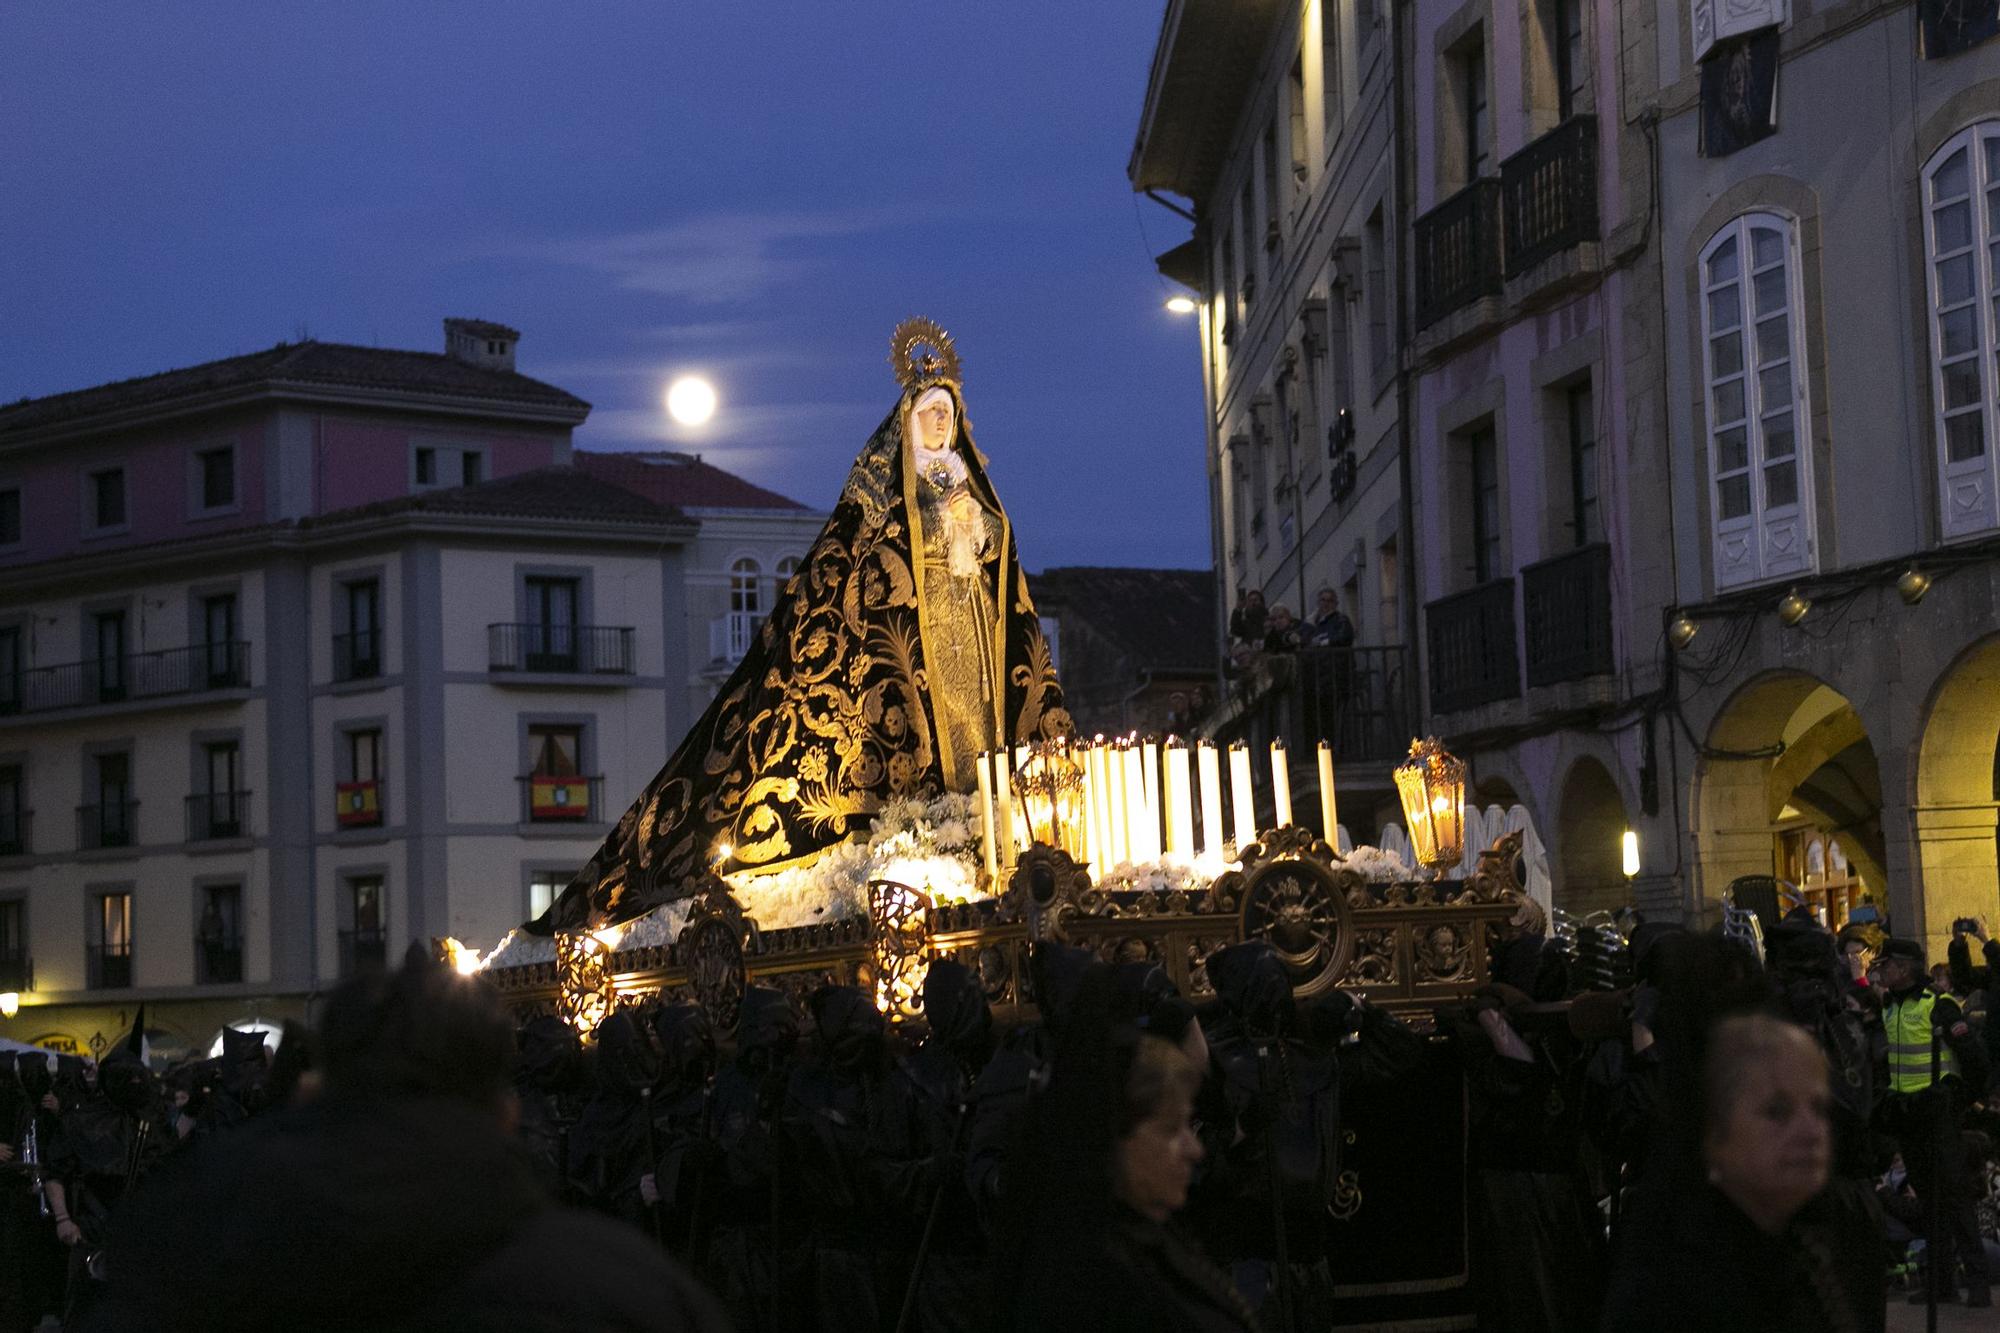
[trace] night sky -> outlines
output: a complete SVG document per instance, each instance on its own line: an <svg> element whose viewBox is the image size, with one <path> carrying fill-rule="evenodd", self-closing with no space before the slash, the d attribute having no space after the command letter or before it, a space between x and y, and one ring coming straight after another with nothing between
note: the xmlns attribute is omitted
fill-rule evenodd
<svg viewBox="0 0 2000 1333"><path fill-rule="evenodd" d="M0 402L159 371L302 338L442 350L442 316L483 316L523 329L519 368L595 403L582 448L687 448L817 508L829 506L857 449L895 399L886 339L905 314L931 314L958 338L975 434L1017 526L1025 564L1208 565L1198 342L1191 320L1170 315L1147 255L1183 240L1186 224L1130 191L1124 177L1162 7L1158 0L1093 3L649 3L6 6L0 25ZM686 370L714 378L724 409L700 432L674 426L660 408L665 383Z"/></svg>

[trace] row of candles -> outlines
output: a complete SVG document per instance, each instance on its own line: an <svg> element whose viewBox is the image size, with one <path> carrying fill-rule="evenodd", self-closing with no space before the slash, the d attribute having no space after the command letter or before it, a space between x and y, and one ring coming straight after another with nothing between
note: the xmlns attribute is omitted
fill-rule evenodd
<svg viewBox="0 0 2000 1333"><path fill-rule="evenodd" d="M1171 858L1218 867L1234 859L1257 838L1252 750L1241 742L1227 747L1230 838L1225 842L1223 754L1213 742L1132 737L1108 739L1100 736L1089 742L1060 741L982 753L977 776L983 823L982 853L987 874L996 877L1016 852L1039 840L1057 846L1088 866L1096 879L1122 863L1145 864ZM1268 758L1276 828L1293 824L1290 756L1281 739L1270 744ZM1316 754L1321 823L1325 840L1335 846L1338 826L1332 749L1322 740ZM1199 840L1194 817L1200 811Z"/></svg>

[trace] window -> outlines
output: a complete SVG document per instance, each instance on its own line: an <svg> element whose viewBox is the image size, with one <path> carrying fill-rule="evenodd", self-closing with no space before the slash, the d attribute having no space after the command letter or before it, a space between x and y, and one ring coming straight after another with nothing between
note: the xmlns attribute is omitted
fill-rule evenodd
<svg viewBox="0 0 2000 1333"><path fill-rule="evenodd" d="M234 448L226 446L202 451L196 455L199 475L201 507L205 510L225 509L236 503L235 466Z"/></svg>
<svg viewBox="0 0 2000 1333"><path fill-rule="evenodd" d="M573 671L577 669L580 580L572 578L530 576L524 580L528 620L524 669L531 671Z"/></svg>
<svg viewBox="0 0 2000 1333"><path fill-rule="evenodd" d="M1220 338L1225 346L1232 342L1239 313L1239 289L1233 230L1225 230L1220 243L1220 264L1222 272L1222 289L1226 294L1220 325Z"/></svg>
<svg viewBox="0 0 2000 1333"><path fill-rule="evenodd" d="M196 928L196 984L229 984L243 981L242 912L242 889L239 883L203 885L199 890L199 911Z"/></svg>
<svg viewBox="0 0 2000 1333"><path fill-rule="evenodd" d="M347 879L341 904L342 926L340 932L340 970L343 975L351 975L361 970L379 970L386 965L387 944L383 878L377 874L354 875Z"/></svg>
<svg viewBox="0 0 2000 1333"><path fill-rule="evenodd" d="M21 492L19 487L0 488L0 546L18 545L23 539Z"/></svg>
<svg viewBox="0 0 2000 1333"><path fill-rule="evenodd" d="M1239 201L1240 233L1243 239L1242 252L1242 284L1241 288L1242 314L1247 318L1248 313L1254 306L1256 290L1256 210L1254 178L1245 178Z"/></svg>
<svg viewBox="0 0 2000 1333"><path fill-rule="evenodd" d="M130 754L121 751L97 755L94 759L95 805L86 807L82 843L87 848L128 847L133 841L134 803L131 799Z"/></svg>
<svg viewBox="0 0 2000 1333"><path fill-rule="evenodd" d="M1932 326L1934 420L1943 536L1948 540L2000 527L2000 499L1996 499L1996 442L2000 442L2000 365L1996 365L1996 319L2000 319L2000 139L2000 121L1989 121L1960 132L1933 157L1924 174L1928 274L1926 286Z"/></svg>
<svg viewBox="0 0 2000 1333"><path fill-rule="evenodd" d="M538 918L547 912L566 887L571 877L560 872L536 871L530 877L528 892L529 901L528 905L529 919Z"/></svg>
<svg viewBox="0 0 2000 1333"><path fill-rule="evenodd" d="M484 479L484 458L482 454L468 450L461 454L460 460L461 468L461 484L467 486L479 485Z"/></svg>
<svg viewBox="0 0 2000 1333"><path fill-rule="evenodd" d="M731 612L755 615L761 613L761 570L757 561L749 556L735 560L730 567L730 608Z"/></svg>
<svg viewBox="0 0 2000 1333"><path fill-rule="evenodd" d="M1798 445L1800 423L1809 421L1802 350L1800 281L1793 223L1771 214L1751 214L1731 222L1706 245L1700 258L1708 435L1716 587L1720 589L1804 572L1813 568L1810 458Z"/></svg>
<svg viewBox="0 0 2000 1333"><path fill-rule="evenodd" d="M531 726L528 730L531 752L534 756L532 773L537 776L568 777L580 774L582 728L575 726Z"/></svg>
<svg viewBox="0 0 2000 1333"><path fill-rule="evenodd" d="M346 752L348 781L369 782L378 781L380 776L380 754L382 735L380 729L363 729L346 732Z"/></svg>
<svg viewBox="0 0 2000 1333"><path fill-rule="evenodd" d="M421 487L435 486L437 482L437 449L428 447L420 447L415 450L414 459L414 468L415 484Z"/></svg>
<svg viewBox="0 0 2000 1333"><path fill-rule="evenodd" d="M90 473L89 486L92 526L101 530L123 527L127 521L125 473L123 468L113 468Z"/></svg>
<svg viewBox="0 0 2000 1333"><path fill-rule="evenodd" d="M1379 547L1377 563L1378 641L1384 644L1396 644L1401 642L1401 588L1397 542L1393 538Z"/></svg>
<svg viewBox="0 0 2000 1333"><path fill-rule="evenodd" d="M206 597L202 600L204 667L209 688L226 688L240 685L237 597L231 593Z"/></svg>
<svg viewBox="0 0 2000 1333"><path fill-rule="evenodd" d="M1321 82L1323 123L1329 131L1340 118L1342 110L1340 48L1340 7L1331 0L1322 0L1319 9L1321 49ZM1325 139L1330 146L1334 136L1329 132Z"/></svg>
<svg viewBox="0 0 2000 1333"><path fill-rule="evenodd" d="M335 678L342 681L374 678L381 673L380 584L375 578L350 581L342 585L347 633L335 637Z"/></svg>
<svg viewBox="0 0 2000 1333"><path fill-rule="evenodd" d="M1265 224L1265 249L1274 258L1279 251L1282 237L1280 221L1284 213L1286 196L1280 177L1280 155L1276 117L1265 129L1262 141L1263 201ZM1267 269L1267 274L1275 278L1276 269L1274 265Z"/></svg>
<svg viewBox="0 0 2000 1333"><path fill-rule="evenodd" d="M1581 546L1603 540L1598 497L1598 464L1592 386L1587 381L1563 391L1568 479L1570 492L1569 523L1574 545Z"/></svg>
<svg viewBox="0 0 2000 1333"><path fill-rule="evenodd" d="M780 559L775 566L775 582L780 590L787 586L802 564L799 556L787 556Z"/></svg>
<svg viewBox="0 0 2000 1333"><path fill-rule="evenodd" d="M1486 175L1490 165L1491 143L1491 124L1487 88L1487 67L1483 30L1478 30L1469 40L1460 64L1466 181L1475 181Z"/></svg>
<svg viewBox="0 0 2000 1333"><path fill-rule="evenodd" d="M28 845L27 811L24 807L25 788L23 768L17 764L0 765L0 855L20 855L26 853Z"/></svg>
<svg viewBox="0 0 2000 1333"><path fill-rule="evenodd" d="M1553 50L1559 120L1566 120L1580 110L1581 92L1587 66L1587 58L1583 44L1582 15L1584 0L1554 0Z"/></svg>
<svg viewBox="0 0 2000 1333"><path fill-rule="evenodd" d="M1303 51L1292 62L1288 85L1288 139L1293 203L1295 208L1302 206L1305 201L1310 174L1310 167Z"/></svg>
<svg viewBox="0 0 2000 1333"><path fill-rule="evenodd" d="M1260 415L1253 419L1251 448L1252 496L1251 532L1255 551L1261 555L1267 548L1269 536L1266 508L1271 494L1270 471L1270 442Z"/></svg>
<svg viewBox="0 0 2000 1333"><path fill-rule="evenodd" d="M1364 293L1369 324L1369 343L1372 373L1379 375L1391 357L1385 247L1386 240L1383 210L1379 207L1369 216L1364 229Z"/></svg>
<svg viewBox="0 0 2000 1333"><path fill-rule="evenodd" d="M582 774L584 732L582 726L537 724L526 728L531 769L525 783L527 790L526 818L531 822L580 820L590 818L594 803L592 796L598 782Z"/></svg>
<svg viewBox="0 0 2000 1333"><path fill-rule="evenodd" d="M1483 584L1502 576L1498 449L1493 426L1487 425L1472 431L1466 438L1467 459L1470 473L1470 531L1473 582Z"/></svg>
<svg viewBox="0 0 2000 1333"><path fill-rule="evenodd" d="M25 927L25 903L20 899L0 900L0 989L18 991L28 990L23 969L27 956L27 939Z"/></svg>
<svg viewBox="0 0 2000 1333"><path fill-rule="evenodd" d="M126 690L126 615L123 609L96 613L93 617L94 641L94 657L92 665L99 702L110 702L124 699Z"/></svg>
<svg viewBox="0 0 2000 1333"><path fill-rule="evenodd" d="M244 832L247 796L240 788L240 748L235 740L205 743L201 753L203 789L190 800L195 810L191 836L198 840L241 837Z"/></svg>
<svg viewBox="0 0 2000 1333"><path fill-rule="evenodd" d="M128 890L97 893L92 899L89 929L88 959L89 985L94 988L128 988L132 983L133 934L131 894Z"/></svg>
<svg viewBox="0 0 2000 1333"><path fill-rule="evenodd" d="M21 629L16 626L0 626L0 716L19 712L23 706L24 666L23 641Z"/></svg>

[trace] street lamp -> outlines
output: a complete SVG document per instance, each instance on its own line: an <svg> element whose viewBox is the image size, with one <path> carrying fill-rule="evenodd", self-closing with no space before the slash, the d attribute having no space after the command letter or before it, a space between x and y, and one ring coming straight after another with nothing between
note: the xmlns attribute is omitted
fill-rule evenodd
<svg viewBox="0 0 2000 1333"><path fill-rule="evenodd" d="M1194 313L1198 308L1197 304L1190 296L1177 294L1168 298L1164 307L1170 312L1177 315L1186 315Z"/></svg>
<svg viewBox="0 0 2000 1333"><path fill-rule="evenodd" d="M20 998L18 993L14 992L0 993L0 1017L11 1019L17 1015L20 1007Z"/></svg>
<svg viewBox="0 0 2000 1333"><path fill-rule="evenodd" d="M1449 754L1434 737L1412 742L1409 758L1395 770L1394 776L1414 853L1420 864L1435 871L1454 867L1462 861L1464 850L1464 791L1466 768L1464 762Z"/></svg>
<svg viewBox="0 0 2000 1333"><path fill-rule="evenodd" d="M1629 883L1639 872L1641 867L1637 832L1628 828L1623 833L1621 839L1622 871Z"/></svg>

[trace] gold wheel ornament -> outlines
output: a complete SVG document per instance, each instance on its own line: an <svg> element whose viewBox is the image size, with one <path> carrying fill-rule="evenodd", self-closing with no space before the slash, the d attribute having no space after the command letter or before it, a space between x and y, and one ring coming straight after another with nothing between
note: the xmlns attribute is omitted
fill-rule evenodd
<svg viewBox="0 0 2000 1333"><path fill-rule="evenodd" d="M934 320L919 316L906 319L898 325L892 336L889 360L898 380L907 390L943 381L961 383L962 367L951 336Z"/></svg>
<svg viewBox="0 0 2000 1333"><path fill-rule="evenodd" d="M1334 986L1354 954L1356 934L1349 894L1359 881L1353 872L1338 868L1332 848L1309 832L1294 826L1267 832L1246 850L1243 868L1217 881L1218 897L1237 904L1241 939L1260 939L1271 945L1285 966L1299 996L1315 995Z"/></svg>

